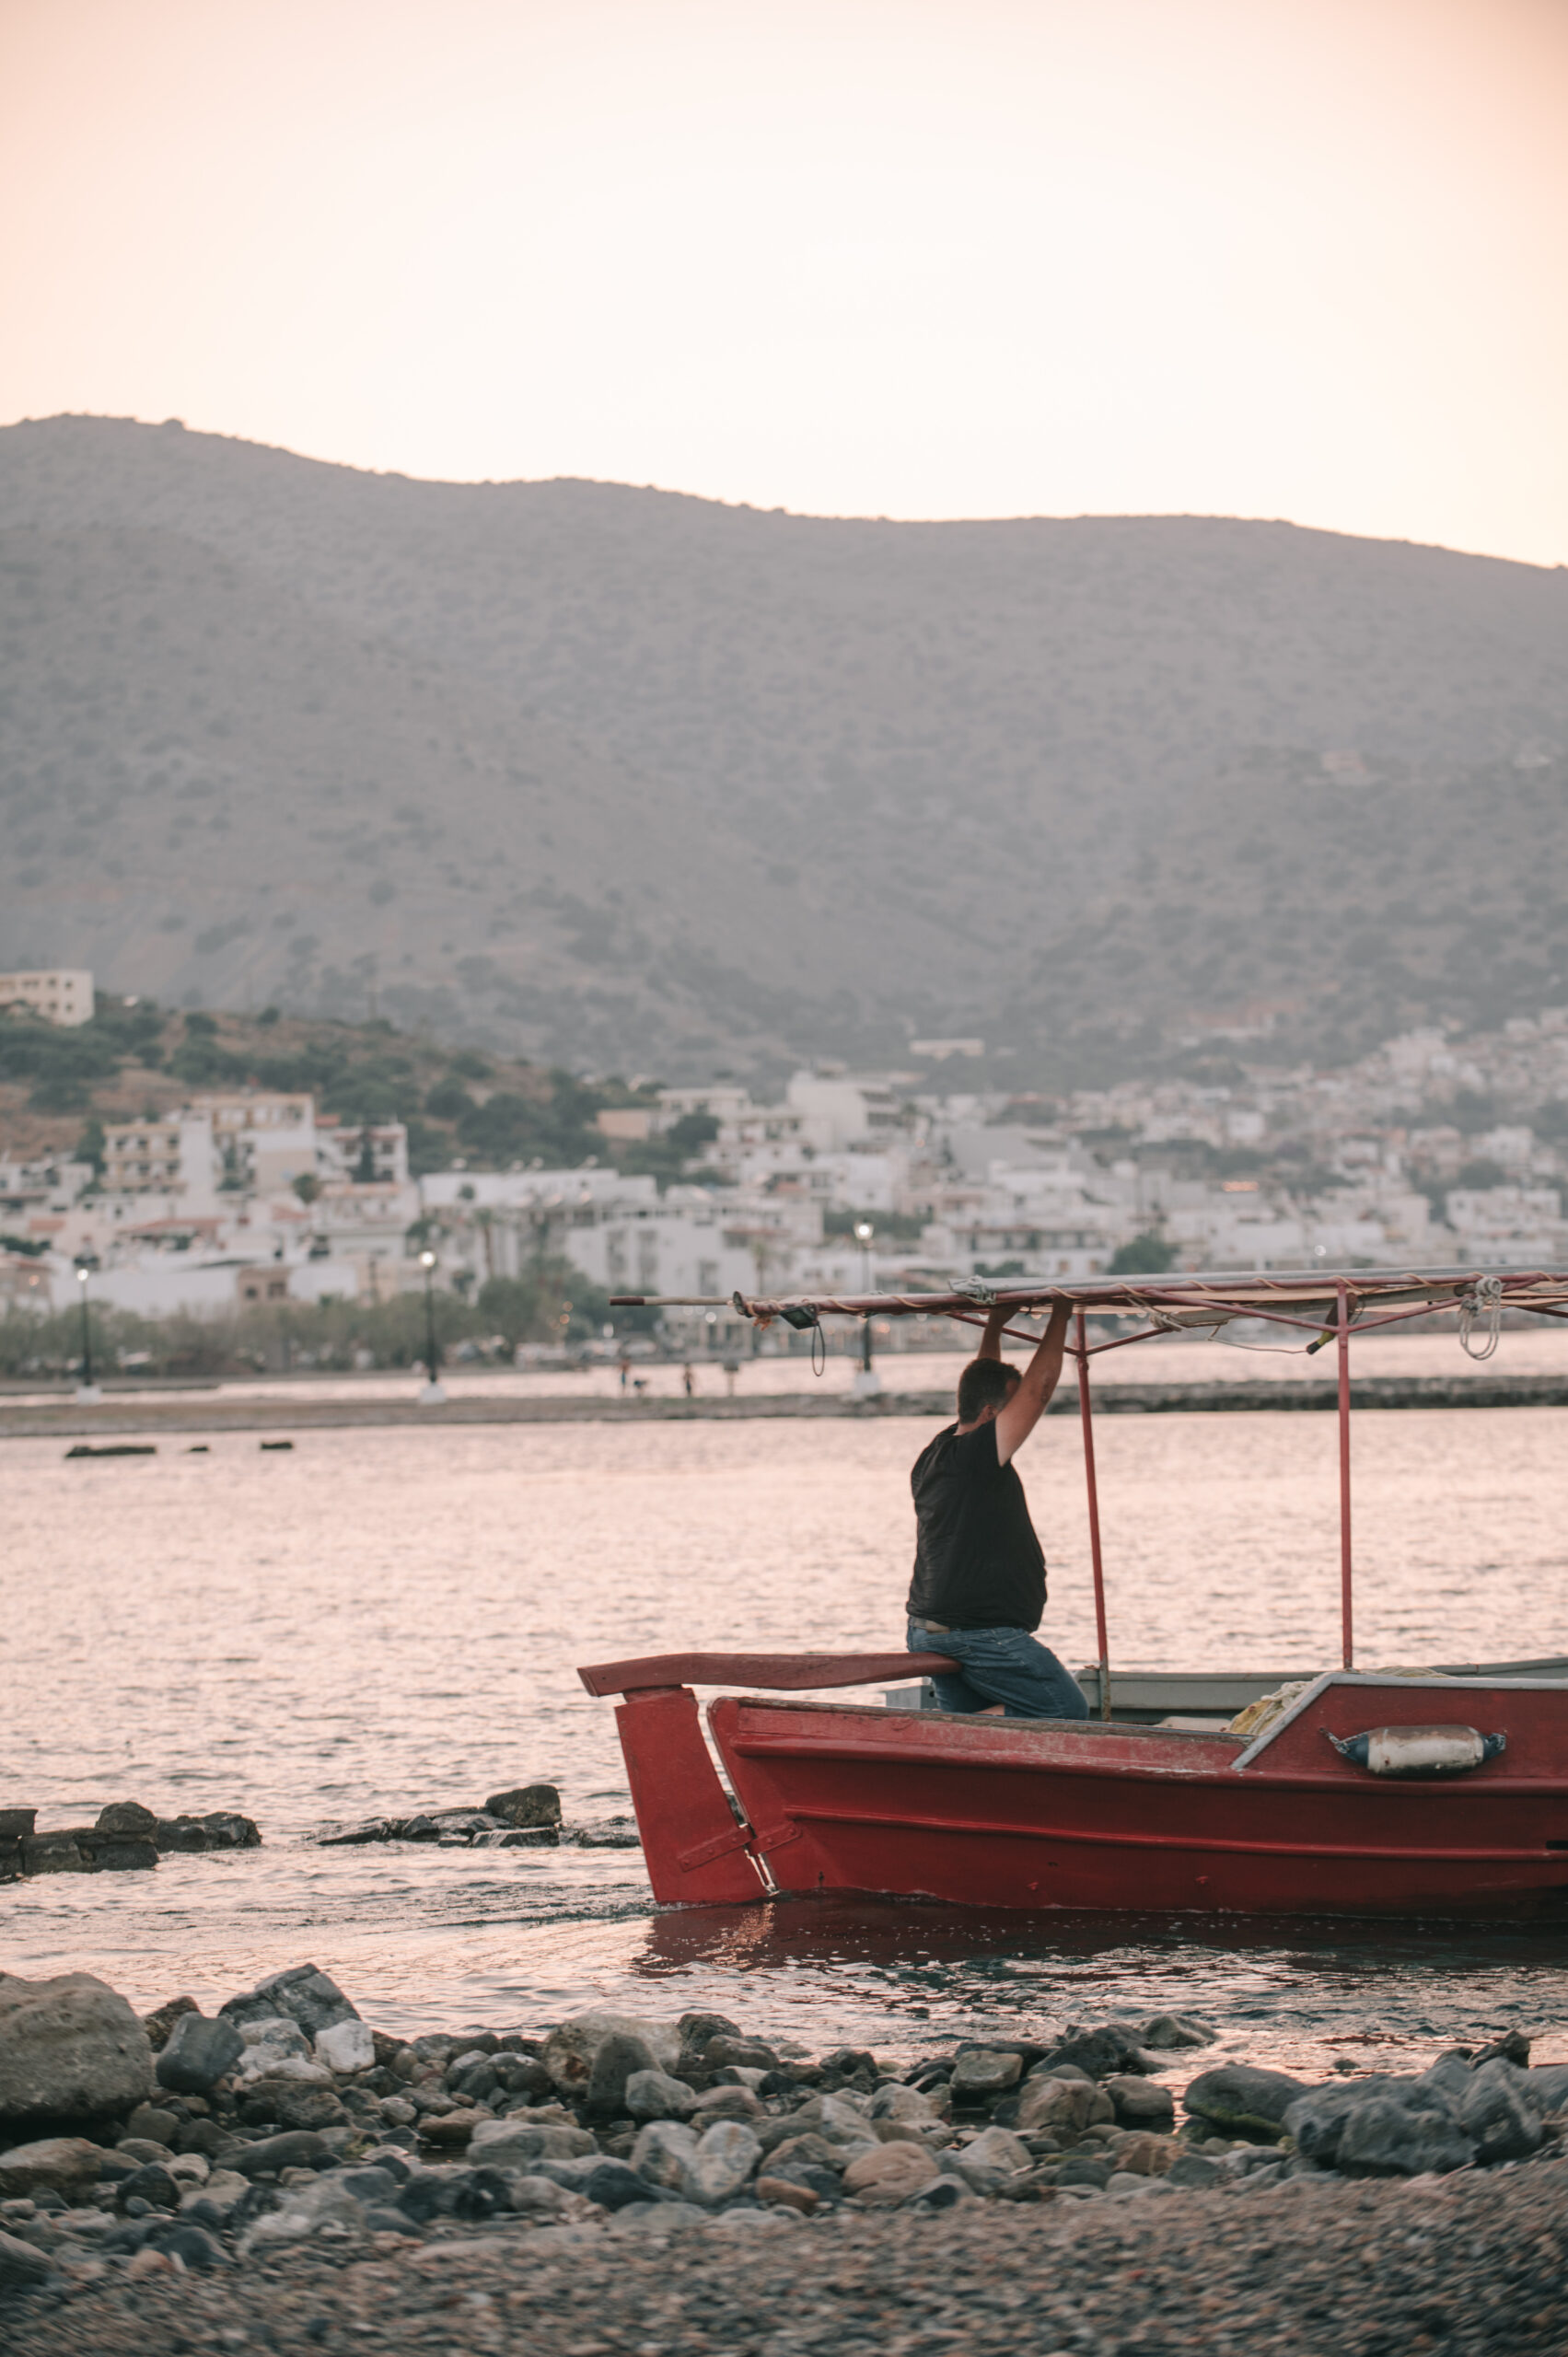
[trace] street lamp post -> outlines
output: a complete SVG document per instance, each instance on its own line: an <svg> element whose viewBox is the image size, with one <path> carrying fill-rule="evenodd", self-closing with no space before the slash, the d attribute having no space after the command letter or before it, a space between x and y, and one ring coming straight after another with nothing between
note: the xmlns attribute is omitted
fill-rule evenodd
<svg viewBox="0 0 1568 2357"><path fill-rule="evenodd" d="M99 1404L102 1398L101 1388L94 1382L91 1352L90 1317L87 1290L90 1271L87 1264L78 1261L75 1270L79 1291L82 1340L81 1379L75 1397L79 1404Z"/></svg>
<svg viewBox="0 0 1568 2357"><path fill-rule="evenodd" d="M439 1350L436 1330L433 1286L433 1276L436 1257L433 1250L427 1248L420 1253L420 1261L424 1273L424 1294L426 1318L426 1343L425 1357L427 1380L418 1395L420 1404L429 1406L445 1403L447 1396L439 1379Z"/></svg>
<svg viewBox="0 0 1568 2357"><path fill-rule="evenodd" d="M880 1391L880 1381L873 1367L872 1318L868 1312L863 1319L861 1364L853 1379L852 1387L854 1397L870 1397ZM869 1295L871 1289L871 1260L870 1248L874 1234L873 1223L865 1219L855 1222L854 1234L861 1248L863 1292Z"/></svg>

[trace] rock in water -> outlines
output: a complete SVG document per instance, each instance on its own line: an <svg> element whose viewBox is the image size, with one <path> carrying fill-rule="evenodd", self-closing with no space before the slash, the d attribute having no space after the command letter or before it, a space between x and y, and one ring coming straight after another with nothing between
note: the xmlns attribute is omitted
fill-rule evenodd
<svg viewBox="0 0 1568 2357"><path fill-rule="evenodd" d="M1188 2088L1183 2100L1188 2113L1205 2119L1227 2135L1257 2134L1265 2140L1279 2138L1287 2108L1308 2091L1302 2083L1280 2073L1244 2064L1224 2064L1201 2074Z"/></svg>
<svg viewBox="0 0 1568 2357"><path fill-rule="evenodd" d="M134 1801L122 1801L109 1805L100 1811L94 1829L99 1833L150 1840L154 1838L157 1821L155 1813Z"/></svg>
<svg viewBox="0 0 1568 2357"><path fill-rule="evenodd" d="M558 1788L548 1782L537 1782L492 1794L484 1803L484 1815L504 1820L507 1826L518 1829L547 1827L559 1828L563 1819Z"/></svg>
<svg viewBox="0 0 1568 2357"><path fill-rule="evenodd" d="M1194 2015L1160 2014L1141 2025L1140 2035L1144 2047L1156 2050L1196 2048L1214 2043L1220 2034L1215 2028Z"/></svg>
<svg viewBox="0 0 1568 2357"><path fill-rule="evenodd" d="M36 1982L0 1973L0 2125L12 2126L94 2117L126 2108L150 2095L154 2084L152 2050L145 2030L126 2000L93 1976L78 1973Z"/></svg>
<svg viewBox="0 0 1568 2357"><path fill-rule="evenodd" d="M231 2021L206 2018L192 2011L178 2017L157 2061L156 2074L160 2084L178 2094L204 2094L229 2072L244 2051L244 2042L238 2027Z"/></svg>

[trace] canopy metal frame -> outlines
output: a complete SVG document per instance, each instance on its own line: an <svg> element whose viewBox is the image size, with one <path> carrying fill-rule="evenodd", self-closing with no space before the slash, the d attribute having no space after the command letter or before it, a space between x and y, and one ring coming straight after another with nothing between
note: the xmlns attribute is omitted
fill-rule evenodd
<svg viewBox="0 0 1568 2357"><path fill-rule="evenodd" d="M1479 1304L1559 1320L1568 1318L1568 1273L1563 1271L1448 1269L1200 1272L1142 1280L1108 1277L996 1286L979 1283L945 1293L768 1298L613 1295L610 1306L732 1308L762 1328L779 1320L797 1329L819 1327L822 1318L940 1317L956 1323L983 1328L998 1307L1012 1316L1040 1312L1065 1299L1073 1308L1074 1339L1069 1353L1076 1363L1098 1661L1101 1717L1110 1716L1109 1654L1089 1363L1106 1352L1176 1331L1214 1331L1236 1319L1256 1319L1313 1334L1309 1352L1333 1341L1336 1347L1342 1657L1345 1672L1354 1667L1350 1341L1353 1329L1363 1334L1447 1310L1473 1316ZM1149 1321L1134 1333L1089 1341L1089 1314L1143 1317ZM1008 1323L1002 1335L1032 1347L1040 1337Z"/></svg>

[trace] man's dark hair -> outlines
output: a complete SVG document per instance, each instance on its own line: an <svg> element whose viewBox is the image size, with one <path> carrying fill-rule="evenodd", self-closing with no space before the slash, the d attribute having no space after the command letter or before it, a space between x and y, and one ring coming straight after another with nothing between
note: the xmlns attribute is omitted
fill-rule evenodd
<svg viewBox="0 0 1568 2357"><path fill-rule="evenodd" d="M997 1359L975 1358L961 1371L957 1390L958 1422L964 1424L973 1423L987 1406L1001 1409L1019 1377L1018 1370Z"/></svg>

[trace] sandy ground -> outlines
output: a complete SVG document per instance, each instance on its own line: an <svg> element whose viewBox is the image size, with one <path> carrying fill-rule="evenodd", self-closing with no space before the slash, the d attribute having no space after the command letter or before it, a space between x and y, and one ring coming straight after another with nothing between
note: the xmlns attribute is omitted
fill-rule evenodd
<svg viewBox="0 0 1568 2357"><path fill-rule="evenodd" d="M1407 2357L1407 2352L1560 2352L1568 2343L1568 2162L1395 2184L1297 2180L1265 2188L1018 2206L981 2203L928 2218L839 2215L807 2224L764 2212L663 2236L641 2225L470 2232L415 2247L387 2235L330 2252L308 2246L217 2274L105 2274L55 2292L0 2295L0 2344L11 2357L90 2357L128 2351L375 2350L528 2353L528 2357L663 2357L679 2352L828 2352L1063 2351L1092 2357L1174 2357L1177 2351L1333 2352L1335 2357Z"/></svg>

